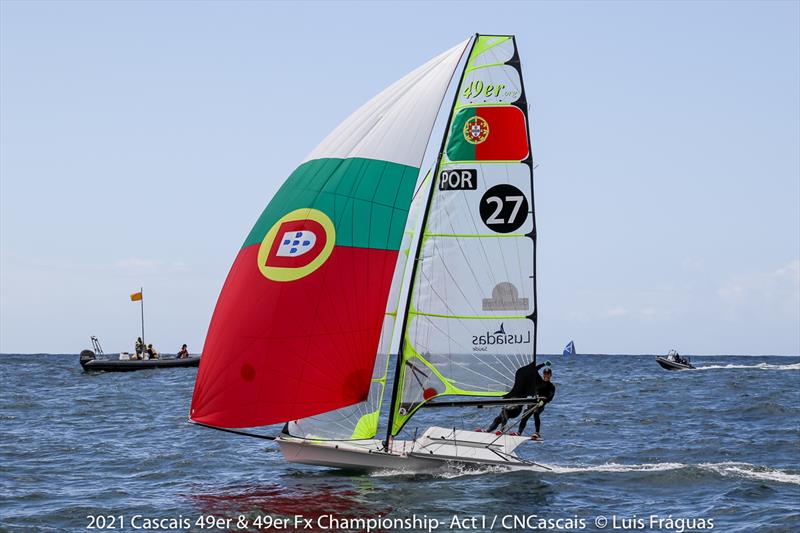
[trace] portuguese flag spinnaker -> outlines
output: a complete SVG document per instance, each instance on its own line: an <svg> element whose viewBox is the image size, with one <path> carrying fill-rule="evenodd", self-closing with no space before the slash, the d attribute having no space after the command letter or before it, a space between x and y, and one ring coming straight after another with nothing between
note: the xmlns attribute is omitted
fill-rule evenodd
<svg viewBox="0 0 800 533"><path fill-rule="evenodd" d="M380 339L386 325L385 310L419 170L440 103L468 41L463 42L421 66L365 104L329 135L289 177L260 216L238 253L217 302L203 350L190 413L193 421L219 427L249 427L292 421L365 402L375 389L373 372ZM365 416L351 417L359 435L374 435L374 406L363 410ZM382 389L385 376L378 377Z"/></svg>

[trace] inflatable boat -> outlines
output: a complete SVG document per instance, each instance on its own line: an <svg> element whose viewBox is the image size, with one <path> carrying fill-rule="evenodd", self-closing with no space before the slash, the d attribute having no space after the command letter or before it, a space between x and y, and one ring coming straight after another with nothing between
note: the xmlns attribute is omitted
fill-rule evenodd
<svg viewBox="0 0 800 533"><path fill-rule="evenodd" d="M118 359L112 359L108 357L98 358L93 350L83 350L80 354L80 363L84 371L97 371L116 372L131 371L158 368L198 367L201 357L176 358L176 357L153 359L145 359L141 360L125 358L128 354L108 354L112 356L117 355Z"/></svg>

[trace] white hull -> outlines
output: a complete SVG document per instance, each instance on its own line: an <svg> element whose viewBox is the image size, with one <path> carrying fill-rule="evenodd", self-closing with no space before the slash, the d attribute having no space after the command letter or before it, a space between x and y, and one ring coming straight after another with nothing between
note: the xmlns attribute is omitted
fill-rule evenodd
<svg viewBox="0 0 800 533"><path fill-rule="evenodd" d="M428 472L454 467L465 468L492 467L544 471L548 469L521 459L513 452L519 445L530 440L525 437L504 435L499 437L494 434L433 427L427 430L420 439L413 441L393 441L391 449L387 451L379 440L344 441L319 441L283 436L276 439L286 460L299 463L361 471L390 470L410 472Z"/></svg>

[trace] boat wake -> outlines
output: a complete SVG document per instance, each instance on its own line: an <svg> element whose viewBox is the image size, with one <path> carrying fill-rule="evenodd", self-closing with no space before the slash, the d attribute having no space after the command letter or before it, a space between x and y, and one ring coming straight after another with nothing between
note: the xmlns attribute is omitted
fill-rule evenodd
<svg viewBox="0 0 800 533"><path fill-rule="evenodd" d="M737 476L766 481L772 481L800 485L800 475L784 472L780 470L755 466L747 463L727 462L722 463L703 463L698 466L715 472L724 476Z"/></svg>
<svg viewBox="0 0 800 533"><path fill-rule="evenodd" d="M800 485L800 475L760 466L737 462L703 463L695 465L680 463L667 463L639 464L633 464L629 465L613 463L608 463L601 465L571 467L555 465L544 465L557 474L565 474L587 472L653 472L694 468L712 472L727 477L742 477L755 480L785 483Z"/></svg>
<svg viewBox="0 0 800 533"><path fill-rule="evenodd" d="M566 474L588 472L651 472L680 469L689 466L681 463L634 464L630 465L611 463L607 463L601 465L575 466L544 465L555 473L560 474Z"/></svg>
<svg viewBox="0 0 800 533"><path fill-rule="evenodd" d="M800 370L800 363L788 364L780 365L764 363L760 363L755 365L746 365L736 364L718 365L698 366L696 370L727 369L750 369L773 370Z"/></svg>
<svg viewBox="0 0 800 533"><path fill-rule="evenodd" d="M794 474L777 469L738 462L729 462L690 464L671 462L645 464L629 464L607 463L599 465L573 466L566 466L542 463L541 466L551 471L541 475L556 474L607 473L654 472L687 469L697 469L726 477L738 477L747 479L800 485L800 474ZM526 471L525 467L511 470L496 466L464 467L457 465L449 465L446 469L421 475L442 479L452 479L464 476L468 476ZM383 477L419 475L401 471L384 470L374 472L370 475L377 477Z"/></svg>

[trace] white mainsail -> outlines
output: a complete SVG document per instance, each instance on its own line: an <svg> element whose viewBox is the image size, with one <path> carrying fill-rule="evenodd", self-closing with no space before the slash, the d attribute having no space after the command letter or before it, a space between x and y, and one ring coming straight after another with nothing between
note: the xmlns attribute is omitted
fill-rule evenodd
<svg viewBox="0 0 800 533"><path fill-rule="evenodd" d="M536 323L535 254L535 222L533 208L532 165L527 128L527 109L514 38L506 36L478 36L464 69L436 174L436 182L431 191L411 289L400 354L390 432L395 435L417 408L436 397L448 395L477 396L499 396L510 390L516 369L535 360Z"/></svg>

